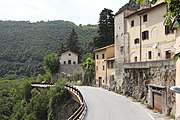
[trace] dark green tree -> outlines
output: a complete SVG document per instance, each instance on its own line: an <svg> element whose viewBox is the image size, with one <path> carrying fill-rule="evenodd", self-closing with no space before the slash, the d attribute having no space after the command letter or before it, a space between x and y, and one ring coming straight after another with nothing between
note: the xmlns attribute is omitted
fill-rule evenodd
<svg viewBox="0 0 180 120"><path fill-rule="evenodd" d="M69 50L79 54L80 55L81 50L80 49L80 45L78 41L78 37L77 34L73 28L67 40L66 45L66 50Z"/></svg>
<svg viewBox="0 0 180 120"><path fill-rule="evenodd" d="M97 35L94 39L94 47L97 48L103 47L114 43L114 15L112 10L105 8L101 11L99 21L98 27L99 25L98 36Z"/></svg>
<svg viewBox="0 0 180 120"><path fill-rule="evenodd" d="M25 120L27 119L28 120L34 119L35 120L47 120L48 118L48 111L49 105L48 107L50 96L50 95L46 93L48 92L43 92L43 93L37 95L33 97L33 99L29 102L31 103L27 104L25 110L26 108L27 114L25 117Z"/></svg>
<svg viewBox="0 0 180 120"><path fill-rule="evenodd" d="M66 47L64 43L62 43L60 47L60 50L59 55L60 55L65 52L66 52Z"/></svg>
<svg viewBox="0 0 180 120"><path fill-rule="evenodd" d="M31 98L31 92L32 88L31 85L31 81L25 80L25 83L24 81L20 88L22 96L25 100L26 102L30 102L29 101Z"/></svg>

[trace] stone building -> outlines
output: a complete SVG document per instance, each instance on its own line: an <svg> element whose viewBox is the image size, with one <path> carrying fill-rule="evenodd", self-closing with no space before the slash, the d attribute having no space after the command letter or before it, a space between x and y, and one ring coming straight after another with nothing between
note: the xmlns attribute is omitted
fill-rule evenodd
<svg viewBox="0 0 180 120"><path fill-rule="evenodd" d="M60 64L60 73L59 77L65 77L69 78L70 81L83 80L84 72L84 71L81 64L78 63L78 54L75 53L71 51L67 51L63 53L62 53L60 57L59 56Z"/></svg>
<svg viewBox="0 0 180 120"><path fill-rule="evenodd" d="M115 44L104 47L94 50L95 54L95 72L96 86L102 87L108 89L109 89L110 80L114 80L114 45Z"/></svg>
<svg viewBox="0 0 180 120"><path fill-rule="evenodd" d="M149 105L156 110L165 114L174 114L174 108L175 110L174 102L175 104L174 94L168 89L175 84L175 68L174 63L170 62L170 60L174 54L176 50L175 40L175 36L174 31L169 28L168 26L164 26L164 22L165 18L163 16L166 12L166 4L162 2L164 0L158 0L156 4L151 6L151 5L147 3L143 6L139 6L133 1L125 5L116 13L115 18L115 81L113 85L115 90L119 91L145 103Z"/></svg>
<svg viewBox="0 0 180 120"><path fill-rule="evenodd" d="M164 3L159 3L159 4L152 7L147 8L139 10L125 17L127 23L126 28L127 29L126 33L129 34L129 62L153 61L156 60L163 60L172 58L175 52L175 35L173 30L171 30L169 26L164 26L164 22L165 18L163 16L166 12L166 4Z"/></svg>
<svg viewBox="0 0 180 120"><path fill-rule="evenodd" d="M63 53L62 53L59 59L60 59L60 63L61 65L66 64L70 64L68 65L74 64L78 64L78 54L75 53L71 51L67 51Z"/></svg>

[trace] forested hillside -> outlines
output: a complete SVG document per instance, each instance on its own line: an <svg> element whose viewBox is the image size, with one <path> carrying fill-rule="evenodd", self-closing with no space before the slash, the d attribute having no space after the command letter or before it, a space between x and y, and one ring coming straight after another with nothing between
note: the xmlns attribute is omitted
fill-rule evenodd
<svg viewBox="0 0 180 120"><path fill-rule="evenodd" d="M31 79L23 79L21 80L0 80L0 110L0 120L52 120L57 120L60 118L64 120L68 118L69 116L73 114L77 108L73 105L78 104L72 99L71 99L66 89L63 87L66 82L63 80L59 80L51 89L47 90L45 90L41 92L36 89L31 87L31 82L35 81Z"/></svg>
<svg viewBox="0 0 180 120"><path fill-rule="evenodd" d="M60 21L50 21L46 22L42 21L34 23L31 23L27 21L0 21L0 73L0 77L7 77L8 79L12 79L22 75L23 76L30 76L38 74L41 71L39 71L42 67L41 63L40 63L45 55L49 53L54 52L59 53L61 44L65 42L73 28L76 32L77 33L79 42L83 52L84 52L92 50L91 44L93 40L93 38L97 32L97 26L90 25L84 26L78 26L71 22L58 20Z"/></svg>

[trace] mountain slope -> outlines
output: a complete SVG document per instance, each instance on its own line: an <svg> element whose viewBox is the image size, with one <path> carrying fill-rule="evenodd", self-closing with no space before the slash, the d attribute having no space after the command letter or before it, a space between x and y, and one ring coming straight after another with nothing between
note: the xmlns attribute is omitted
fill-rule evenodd
<svg viewBox="0 0 180 120"><path fill-rule="evenodd" d="M66 21L58 20L60 21L50 21L46 22L40 21L42 22L31 23L27 21L0 21L0 54L0 77L2 77L7 74L7 75L12 74L18 74L15 72L9 73L9 71L17 71L17 69L20 69L19 65L21 66L28 65L32 63L36 63L34 64L37 65L37 63L42 61L43 56L51 52L55 52L57 53L59 52L61 43L65 43L73 27L78 35L79 40L81 44L80 44L83 49L83 51L89 51L89 43L92 43L93 39L93 38L97 32L97 26L90 25L88 26L76 26L74 23ZM16 70L12 70L9 68L9 64L12 64L13 67L15 64L19 64L14 69ZM1 70L4 69L3 71Z"/></svg>

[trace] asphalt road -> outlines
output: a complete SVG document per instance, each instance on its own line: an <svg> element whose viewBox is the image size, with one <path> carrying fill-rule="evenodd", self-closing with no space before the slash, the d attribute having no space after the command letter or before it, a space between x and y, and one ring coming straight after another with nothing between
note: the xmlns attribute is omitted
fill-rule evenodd
<svg viewBox="0 0 180 120"><path fill-rule="evenodd" d="M80 90L84 97L87 104L88 109L87 112L85 119L86 120L153 120L152 116L143 109L137 105L127 98L123 96L117 94L113 92L105 90L101 88L97 88L84 86L78 86L77 88Z"/></svg>

